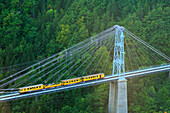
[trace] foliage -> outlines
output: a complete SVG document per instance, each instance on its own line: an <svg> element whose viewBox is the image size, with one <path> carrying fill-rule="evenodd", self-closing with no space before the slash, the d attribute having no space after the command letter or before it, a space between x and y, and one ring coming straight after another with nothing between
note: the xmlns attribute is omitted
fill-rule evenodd
<svg viewBox="0 0 170 113"><path fill-rule="evenodd" d="M170 20L169 21L170 13L169 0L143 0L145 1L137 0L94 0L19 0L1 0L0 5L0 67L4 67L32 61L39 60L52 55L74 45L75 44L82 41L87 38L117 24L123 26L133 33L141 38L167 55L170 55L169 44L170 40L169 36ZM38 97L38 102L35 101L35 98L21 100L8 103L0 104L0 111L2 112L39 112L56 112L63 113L67 112L76 113L78 112L83 113L100 113L107 112L109 84L102 84L104 85L90 87L57 93ZM168 79L168 73L160 73L162 74L145 77L136 78L128 81L128 100L129 112L138 112L145 113L170 111L170 102ZM103 55L102 61L107 57L108 53L107 47L102 46L95 54ZM5 69L0 71L0 79L2 79L10 74L9 70ZM94 73L99 73L103 64L99 64ZM108 58L109 65L112 65L112 58ZM82 58L78 58L75 62L82 63L78 61ZM81 67L84 67L89 63L87 62ZM43 82L42 78L39 82ZM87 55L89 58L91 55ZM86 70L90 72L92 70ZM79 72L75 73L79 75Z"/></svg>

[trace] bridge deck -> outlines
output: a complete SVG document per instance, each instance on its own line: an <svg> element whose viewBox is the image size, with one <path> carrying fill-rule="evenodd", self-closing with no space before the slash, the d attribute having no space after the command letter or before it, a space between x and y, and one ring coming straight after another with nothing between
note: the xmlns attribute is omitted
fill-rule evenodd
<svg viewBox="0 0 170 113"><path fill-rule="evenodd" d="M73 85L68 86L64 87L51 89L39 91L40 92L36 92L24 94L14 93L16 94L9 94L8 96L4 96L0 97L0 102L9 101L17 99L19 99L31 97L39 95L47 94L56 92L60 92L62 91L74 89L84 87L90 86L98 84L102 84L108 82L114 81L119 79L118 75L113 76L111 75L107 76L104 79L90 82L86 83L84 83ZM150 74L166 71L170 71L170 64L162 66L160 66L147 69L139 70L131 72L129 72L125 73L126 79L130 78L137 77Z"/></svg>

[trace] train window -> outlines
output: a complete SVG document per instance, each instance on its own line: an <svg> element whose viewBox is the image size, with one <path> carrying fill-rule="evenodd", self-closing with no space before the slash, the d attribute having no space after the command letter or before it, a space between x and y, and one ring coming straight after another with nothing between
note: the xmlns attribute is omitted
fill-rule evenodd
<svg viewBox="0 0 170 113"><path fill-rule="evenodd" d="M41 86L38 87L41 88Z"/></svg>
<svg viewBox="0 0 170 113"><path fill-rule="evenodd" d="M93 78L92 76L91 78Z"/></svg>
<svg viewBox="0 0 170 113"><path fill-rule="evenodd" d="M29 90L29 88L26 89Z"/></svg>
<svg viewBox="0 0 170 113"><path fill-rule="evenodd" d="M73 82L72 80L71 82Z"/></svg>
<svg viewBox="0 0 170 113"><path fill-rule="evenodd" d="M97 77L98 77L98 76L97 75Z"/></svg>
<svg viewBox="0 0 170 113"><path fill-rule="evenodd" d="M78 79L77 80L78 82Z"/></svg>

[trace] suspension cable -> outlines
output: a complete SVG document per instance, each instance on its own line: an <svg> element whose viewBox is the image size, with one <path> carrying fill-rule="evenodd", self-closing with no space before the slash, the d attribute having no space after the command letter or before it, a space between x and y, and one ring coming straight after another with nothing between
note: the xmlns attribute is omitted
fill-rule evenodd
<svg viewBox="0 0 170 113"><path fill-rule="evenodd" d="M160 55L169 61L170 61L170 58L159 51L150 45L146 43L146 42L139 38L135 35L126 29L124 31L128 33L130 35L135 39L137 40L149 48L154 51L158 54Z"/></svg>
<svg viewBox="0 0 170 113"><path fill-rule="evenodd" d="M60 76L58 78L56 81L58 81L63 75L64 77L64 74L65 74L77 64L76 62L73 66L63 74ZM98 48L96 46L96 48L94 50Z"/></svg>
<svg viewBox="0 0 170 113"><path fill-rule="evenodd" d="M85 71L94 60L98 55L98 52L93 58L93 59L86 67L82 72L83 72L82 76L84 73ZM72 76L80 67L77 69L71 74L66 78L68 78L72 77ZM81 74L77 75L80 76L80 75ZM91 56L90 55L90 57L91 57Z"/></svg>

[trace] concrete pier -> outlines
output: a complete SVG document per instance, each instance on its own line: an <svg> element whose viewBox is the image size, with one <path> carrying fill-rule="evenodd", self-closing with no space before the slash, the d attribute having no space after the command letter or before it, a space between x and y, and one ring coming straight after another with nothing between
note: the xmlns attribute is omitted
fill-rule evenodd
<svg viewBox="0 0 170 113"><path fill-rule="evenodd" d="M108 112L109 113L128 113L127 98L127 81L126 79L124 80L119 80L116 82L111 82L110 84L109 97Z"/></svg>
<svg viewBox="0 0 170 113"><path fill-rule="evenodd" d="M118 89L117 104L117 113L128 113L127 97L127 80L126 79L124 80L118 80Z"/></svg>
<svg viewBox="0 0 170 113"><path fill-rule="evenodd" d="M117 88L118 90L117 86L117 82L110 82L110 86L109 95L109 100L108 109L108 113L116 113L117 105Z"/></svg>

